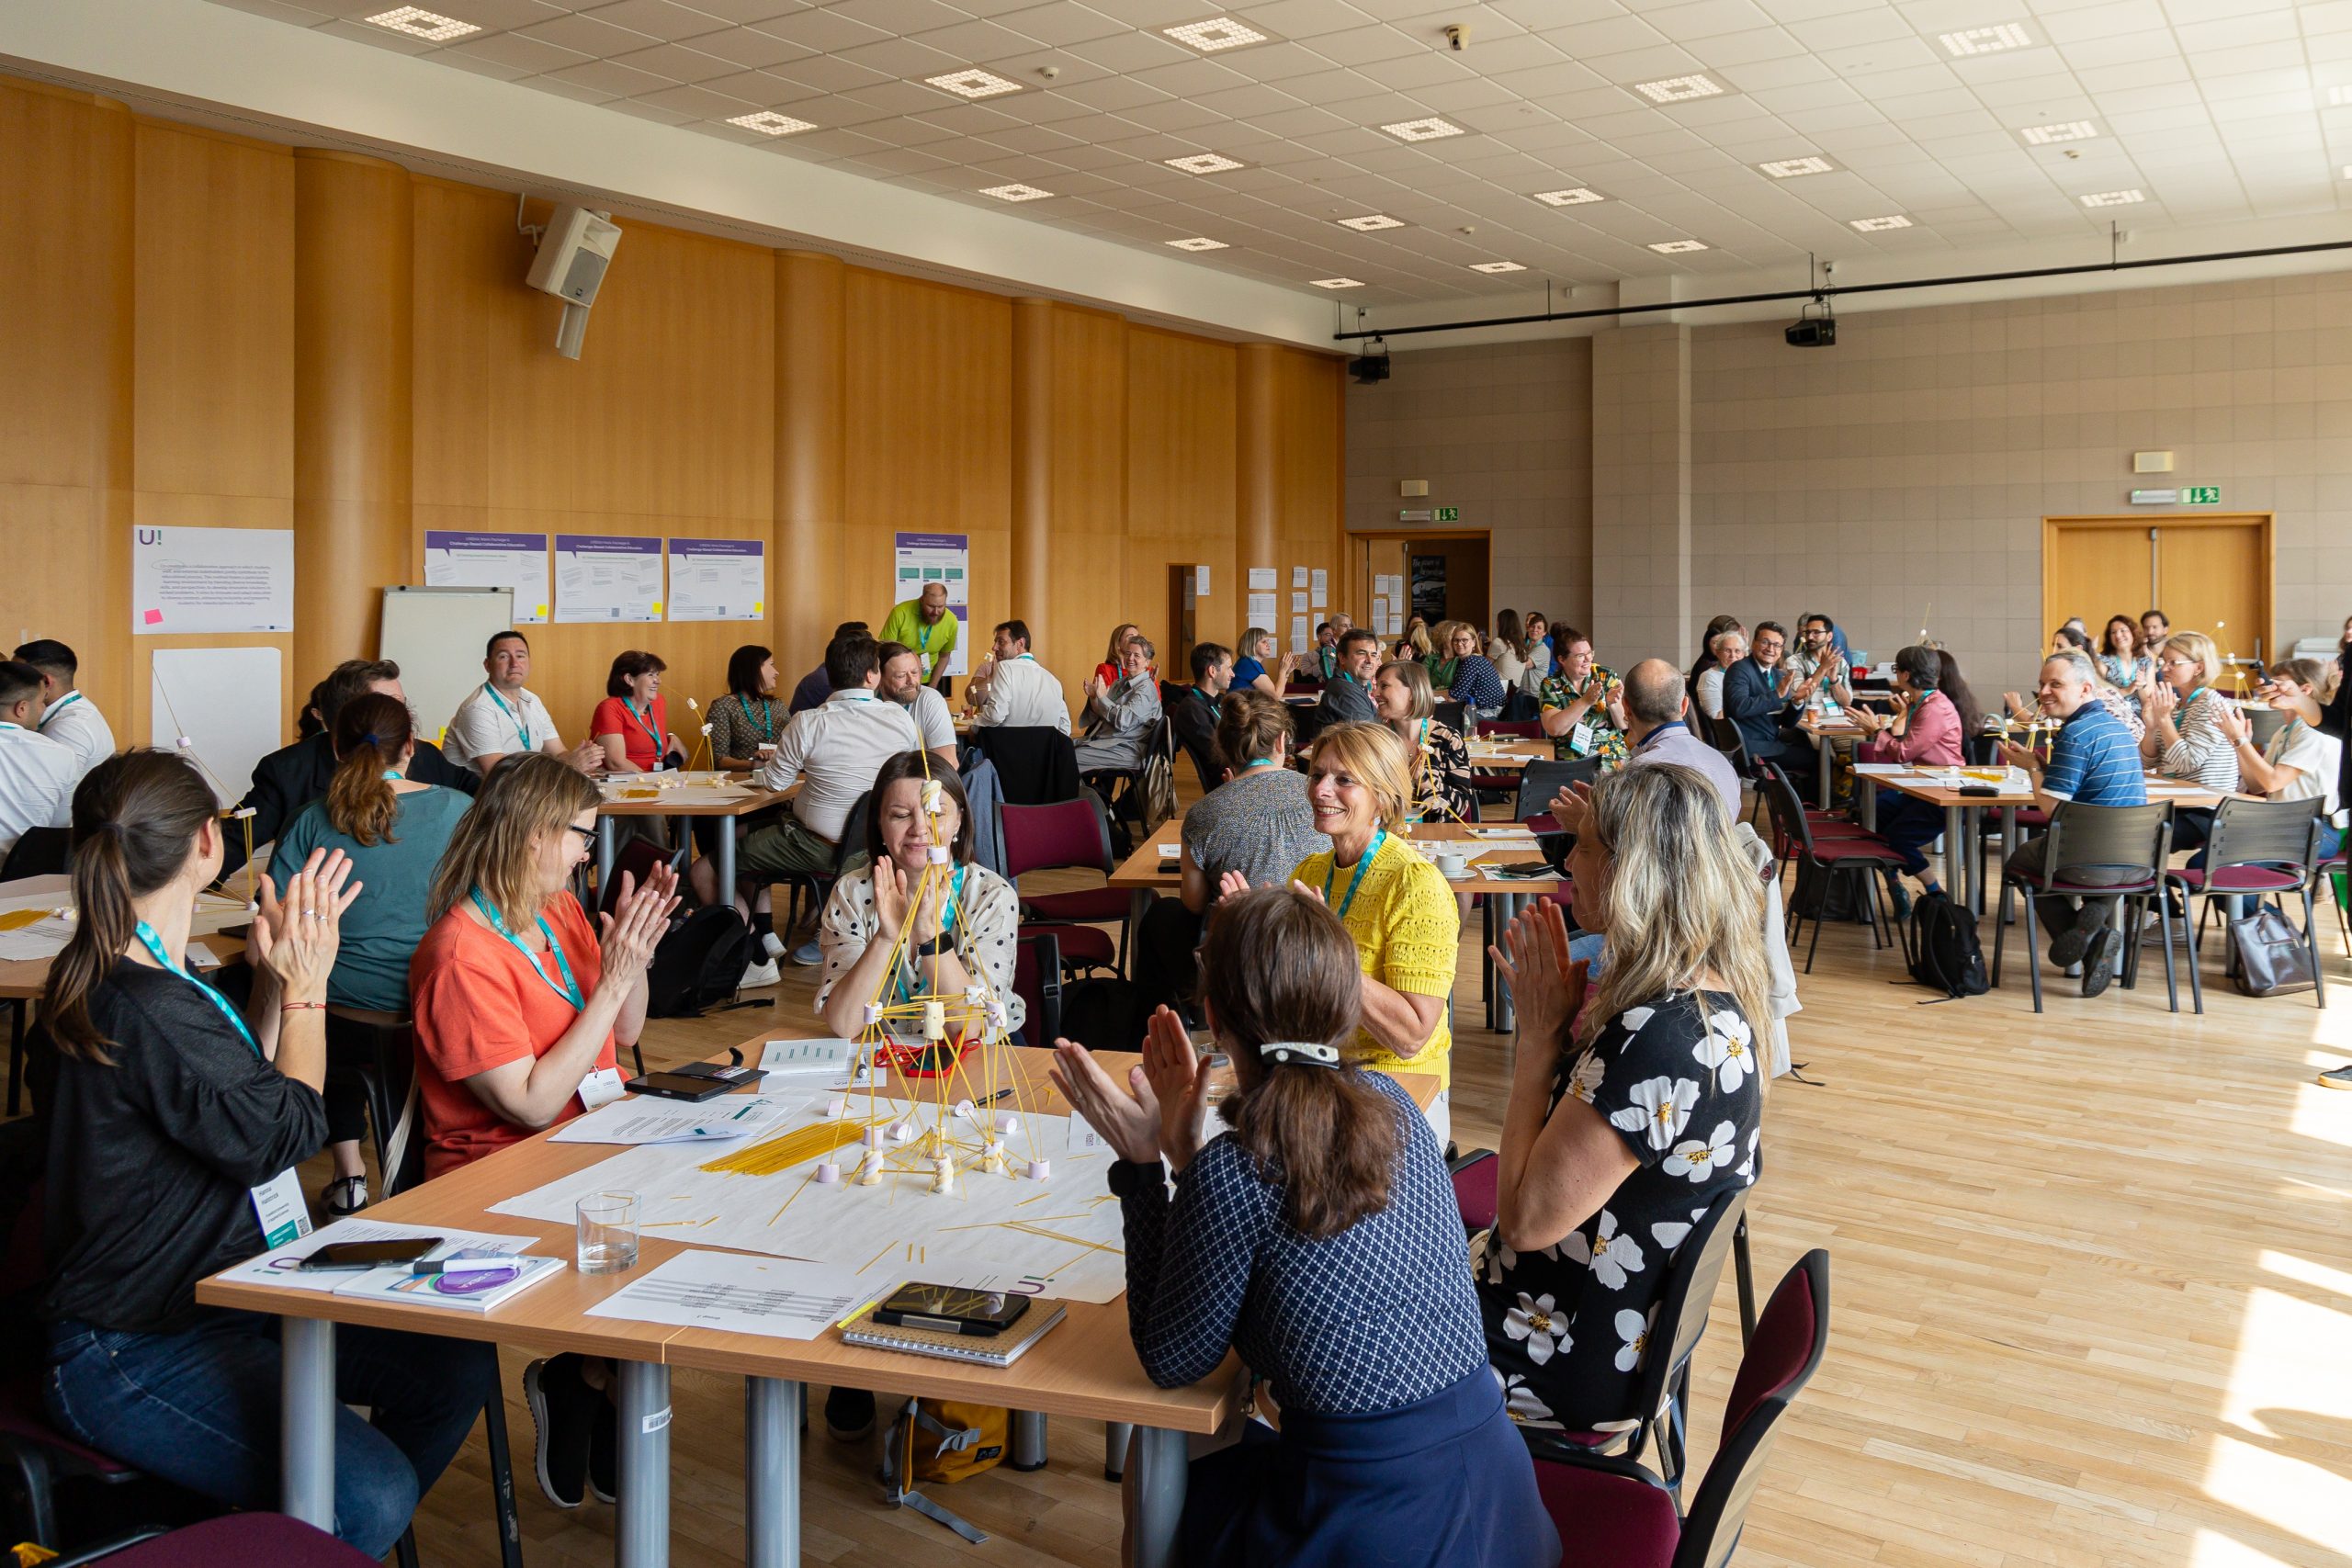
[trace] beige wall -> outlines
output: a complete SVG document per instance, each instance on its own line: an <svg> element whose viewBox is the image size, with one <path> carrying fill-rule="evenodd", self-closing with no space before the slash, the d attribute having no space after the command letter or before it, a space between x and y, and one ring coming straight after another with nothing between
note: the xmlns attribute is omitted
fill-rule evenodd
<svg viewBox="0 0 2352 1568"><path fill-rule="evenodd" d="M1347 526L1351 530L1396 529L1400 508L1460 506L1460 527L1487 529L1492 541L1490 604L1589 625L1592 612L1591 341L1576 339L1397 354L1391 381L1347 387ZM1427 501L1398 498L1397 480L1426 478L1431 489ZM1362 617L1370 604L1362 586L1351 584L1351 614Z"/></svg>
<svg viewBox="0 0 2352 1568"><path fill-rule="evenodd" d="M1620 667L1653 651L1688 662L1698 626L1716 612L1787 621L1816 607L1838 618L1858 646L1885 655L1921 629L1955 651L1981 696L2028 682L2049 629L2041 625L2041 522L2045 515L2128 513L2133 450L2173 449L2177 468L2140 485L2218 484L2223 511L2276 513L2275 657L2302 637L2335 637L2352 604L2352 275L2330 274L1851 316L1830 350L1789 349L1779 321L1713 327L1621 329L1593 338L1583 390L1536 411L1499 392L1528 360L1568 362L1566 343L1397 354L1391 381L1350 392L1350 526L1394 511L1394 477L1430 477L1433 504L1461 503L1468 525L1495 487L1519 482L1517 441L1550 438L1586 475L1591 519L1522 535L1534 559L1510 559L1498 527L1497 604L1528 596L1517 583L1591 583L1602 658ZM1688 550L1677 548L1679 440L1688 439ZM1688 334L1687 372L1671 365L1674 334ZM2087 619L2144 604L2080 605ZM1669 408L1686 396L1689 413L1678 433ZM1510 431L1510 443L1477 435L1487 425Z"/></svg>

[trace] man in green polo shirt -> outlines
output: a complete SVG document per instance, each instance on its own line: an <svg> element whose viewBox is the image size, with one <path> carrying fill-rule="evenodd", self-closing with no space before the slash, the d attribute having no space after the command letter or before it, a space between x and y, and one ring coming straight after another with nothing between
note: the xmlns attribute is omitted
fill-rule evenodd
<svg viewBox="0 0 2352 1568"><path fill-rule="evenodd" d="M927 582L917 599L898 603L888 616L877 641L899 642L916 651L922 661L923 682L935 683L956 643L960 624L947 607L947 589L943 581Z"/></svg>

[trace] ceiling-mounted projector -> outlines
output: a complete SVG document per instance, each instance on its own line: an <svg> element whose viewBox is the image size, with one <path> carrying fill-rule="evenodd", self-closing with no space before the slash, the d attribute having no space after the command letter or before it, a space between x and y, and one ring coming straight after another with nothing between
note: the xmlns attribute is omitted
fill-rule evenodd
<svg viewBox="0 0 2352 1568"><path fill-rule="evenodd" d="M1349 363L1349 373L1358 384L1374 384L1388 378L1391 372L1389 352L1383 339L1375 337L1365 354Z"/></svg>
<svg viewBox="0 0 2352 1568"><path fill-rule="evenodd" d="M540 240L526 282L529 287L555 295L565 302L557 341L558 352L567 358L579 358L588 314L623 231L605 215L572 206L557 206Z"/></svg>

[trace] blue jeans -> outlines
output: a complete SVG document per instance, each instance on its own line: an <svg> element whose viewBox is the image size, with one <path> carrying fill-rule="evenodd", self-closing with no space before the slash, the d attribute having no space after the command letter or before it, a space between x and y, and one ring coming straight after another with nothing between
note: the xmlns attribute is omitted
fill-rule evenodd
<svg viewBox="0 0 2352 1568"><path fill-rule="evenodd" d="M277 1318L242 1312L207 1310L194 1325L175 1335L115 1333L69 1319L51 1325L44 1397L50 1415L66 1433L127 1464L239 1509L270 1509L279 1506L280 1356ZM373 1420L363 1420L340 1402L335 1407L334 1535L371 1557L382 1558L407 1529L418 1501L452 1459L498 1384L494 1351L485 1345L346 1325L336 1331L336 1399L370 1407Z"/></svg>

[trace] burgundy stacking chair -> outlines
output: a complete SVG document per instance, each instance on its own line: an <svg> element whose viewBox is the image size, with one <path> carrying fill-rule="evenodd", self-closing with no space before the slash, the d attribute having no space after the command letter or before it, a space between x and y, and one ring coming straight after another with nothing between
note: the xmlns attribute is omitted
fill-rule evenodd
<svg viewBox="0 0 2352 1568"><path fill-rule="evenodd" d="M145 1530L50 1564L48 1568L374 1568L376 1560L318 1529L277 1512L236 1513L170 1531Z"/></svg>
<svg viewBox="0 0 2352 1568"><path fill-rule="evenodd" d="M2202 1014L2199 946L2205 920L2215 913L2214 897L2252 897L2282 902L2288 895L2299 895L2302 902L2302 928L2314 980L2314 1002L2324 1010L2324 970L2320 959L2314 906L2314 891L2324 884L2319 853L2322 800L2315 798L2284 801L2226 799L2219 807L2211 828L2202 866L2167 870L2165 884L2186 897L2203 897L2206 903L2195 920L2183 918L2188 929L2188 966L2195 1010ZM2224 922L2225 951L2234 967L2234 953L2227 953L2228 925Z"/></svg>
<svg viewBox="0 0 2352 1568"><path fill-rule="evenodd" d="M1105 810L1098 795L1082 791L1080 799L1039 806L998 806L1006 878L1016 883L1022 874L1032 871L1077 868L1101 872L1106 879L1116 868ZM1155 897L1149 889L1126 890L1106 886L1047 894L1021 894L1023 922L1056 926L1060 963L1065 970L1107 969L1124 973L1129 939L1139 908ZM1117 943L1095 923L1118 922Z"/></svg>
<svg viewBox="0 0 2352 1568"><path fill-rule="evenodd" d="M1793 859L1802 872L1809 868L1833 879L1856 878L1871 910L1874 940L1879 948L1889 945L1880 895L1881 874L1900 867L1903 855L1878 835L1859 830L1816 832L1786 775L1768 762L1759 766L1759 787L1770 813L1775 833L1776 859ZM1793 897L1790 900L1790 939L1792 943L1801 933L1804 919ZM1804 972L1811 972L1823 921L1816 914Z"/></svg>

